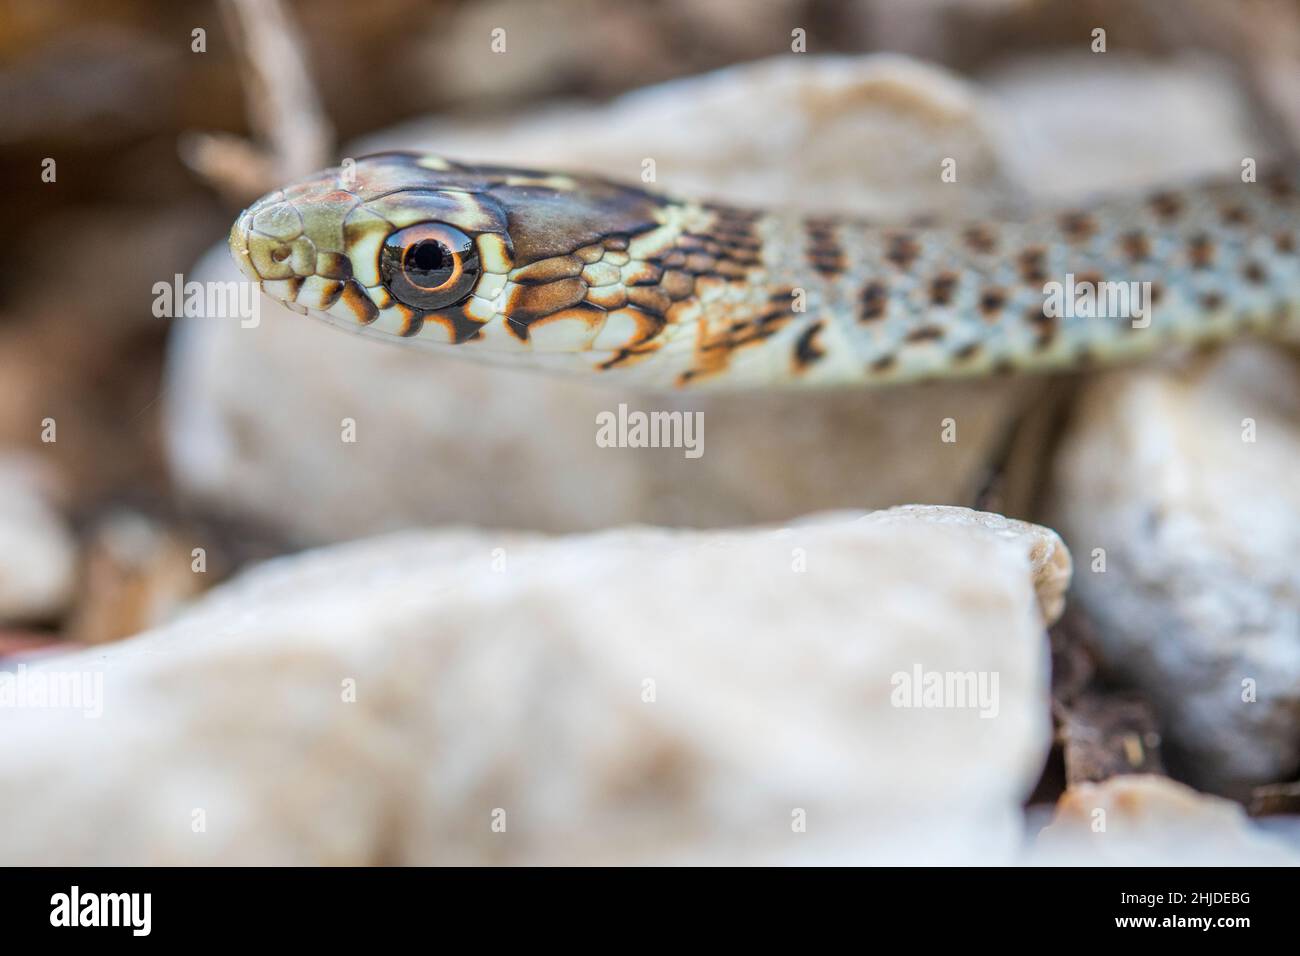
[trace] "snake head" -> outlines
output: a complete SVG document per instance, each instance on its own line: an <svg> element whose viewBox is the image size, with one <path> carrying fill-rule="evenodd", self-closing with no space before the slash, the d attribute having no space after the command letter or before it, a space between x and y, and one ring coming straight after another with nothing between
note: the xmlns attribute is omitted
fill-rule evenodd
<svg viewBox="0 0 1300 956"><path fill-rule="evenodd" d="M230 233L230 249L241 270L267 294L293 310L372 335L401 338L436 346L475 344L474 352L529 354L534 350L571 352L622 347L625 342L658 331L663 319L635 309L611 323L611 315L629 310L625 295L613 294L644 275L646 265L627 252L638 236L652 246L673 241L666 202L644 191L599 180L496 167L470 167L422 154L384 153L349 162L262 197L241 214ZM606 331L621 341L601 345L597 340Z"/></svg>

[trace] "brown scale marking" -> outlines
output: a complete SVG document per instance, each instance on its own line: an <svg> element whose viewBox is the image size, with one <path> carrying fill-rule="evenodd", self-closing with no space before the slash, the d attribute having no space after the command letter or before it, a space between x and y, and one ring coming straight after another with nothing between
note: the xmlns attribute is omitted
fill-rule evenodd
<svg viewBox="0 0 1300 956"><path fill-rule="evenodd" d="M887 354L877 359L870 364L869 368L874 373L884 373L894 366L897 362L897 356L893 354Z"/></svg>
<svg viewBox="0 0 1300 956"><path fill-rule="evenodd" d="M1041 247L1034 246L1023 250L1018 257L1018 265L1022 279L1025 283L1040 284L1046 281L1045 250Z"/></svg>
<svg viewBox="0 0 1300 956"><path fill-rule="evenodd" d="M744 246L756 246L762 243L757 232L756 225L752 222L739 222L719 221L715 226L715 233L720 240L729 244Z"/></svg>
<svg viewBox="0 0 1300 956"><path fill-rule="evenodd" d="M751 232L739 233L724 232L719 234L724 246L736 253L758 254L763 249L763 241Z"/></svg>
<svg viewBox="0 0 1300 956"><path fill-rule="evenodd" d="M513 281L519 284L542 284L562 279L575 277L581 274L585 264L582 258L576 255L553 257L536 261L516 270L511 277Z"/></svg>
<svg viewBox="0 0 1300 956"><path fill-rule="evenodd" d="M1150 304L1153 306L1160 302L1164 295L1164 286L1157 282L1152 282L1150 288Z"/></svg>
<svg viewBox="0 0 1300 956"><path fill-rule="evenodd" d="M345 283L339 299L352 313L357 320L359 324L369 324L377 319L379 314L379 309L355 280L350 280Z"/></svg>
<svg viewBox="0 0 1300 956"><path fill-rule="evenodd" d="M577 305L585 298L588 286L581 278L567 278L538 285L521 285L516 287L510 297L506 311L513 322L523 325L543 316Z"/></svg>
<svg viewBox="0 0 1300 956"><path fill-rule="evenodd" d="M876 280L871 280L865 285L860 296L860 303L859 320L865 322L881 319L885 316L888 301L887 288L883 282Z"/></svg>
<svg viewBox="0 0 1300 956"><path fill-rule="evenodd" d="M402 337L412 337L418 334L422 330L425 320L423 314L412 311L408 311L403 316L403 326L398 334Z"/></svg>
<svg viewBox="0 0 1300 956"><path fill-rule="evenodd" d="M748 274L748 266L740 262L729 259L719 259L713 271L714 273L730 280L740 280L745 278Z"/></svg>
<svg viewBox="0 0 1300 956"><path fill-rule="evenodd" d="M825 275L834 275L843 272L846 267L843 250L834 232L834 227L830 224L806 219L805 226L810 242L806 257L816 270Z"/></svg>
<svg viewBox="0 0 1300 956"><path fill-rule="evenodd" d="M1253 284L1263 284L1267 279L1267 273L1263 266L1257 261L1252 260L1246 264L1243 270L1243 275L1247 281Z"/></svg>
<svg viewBox="0 0 1300 956"><path fill-rule="evenodd" d="M318 253L316 263L316 274L324 278L344 281L352 278L353 272L350 259L340 253Z"/></svg>
<svg viewBox="0 0 1300 956"><path fill-rule="evenodd" d="M685 271L691 272L697 275L701 275L712 272L716 261L712 256L697 252L692 252L687 257L686 263L684 265Z"/></svg>
<svg viewBox="0 0 1300 956"><path fill-rule="evenodd" d="M992 229L983 225L977 225L966 228L962 235L965 242L975 252L985 254L993 252L996 247L996 235Z"/></svg>
<svg viewBox="0 0 1300 956"><path fill-rule="evenodd" d="M334 305L344 291L345 287L345 283L337 280L331 280L322 291L319 309L326 310Z"/></svg>
<svg viewBox="0 0 1300 956"><path fill-rule="evenodd" d="M981 344L975 340L964 345L952 354L954 359L960 362L968 361L978 354L981 348Z"/></svg>
<svg viewBox="0 0 1300 956"><path fill-rule="evenodd" d="M660 287L674 300L684 299L693 294L695 282L693 277L682 271L672 269L664 272L663 276L660 282Z"/></svg>
<svg viewBox="0 0 1300 956"><path fill-rule="evenodd" d="M602 242L606 249L616 251L626 251L629 244L629 238L625 235L611 235L603 238Z"/></svg>
<svg viewBox="0 0 1300 956"><path fill-rule="evenodd" d="M731 277L718 271L717 268L688 273L698 281L703 282L709 280L715 280L723 284L728 284L734 281Z"/></svg>
<svg viewBox="0 0 1300 956"><path fill-rule="evenodd" d="M1055 341L1058 330L1054 325L1041 328L1038 332L1034 342L1034 348L1038 351L1046 351Z"/></svg>
<svg viewBox="0 0 1300 956"><path fill-rule="evenodd" d="M1159 192L1150 197L1149 203L1159 217L1166 220L1175 218L1182 212L1183 202L1177 195L1167 192Z"/></svg>
<svg viewBox="0 0 1300 956"><path fill-rule="evenodd" d="M662 255L659 259L659 263L666 267L674 268L682 266L686 264L687 255L685 251L679 248L673 248Z"/></svg>
<svg viewBox="0 0 1300 956"><path fill-rule="evenodd" d="M779 332L795 315L790 309L776 307L755 318L731 320L720 332L711 334L702 322L696 350L701 353L729 353L737 348L767 339ZM711 359L715 365L718 359Z"/></svg>
<svg viewBox="0 0 1300 956"><path fill-rule="evenodd" d="M662 267L648 260L645 264L646 269L645 274L640 275L627 285L631 286L655 286L659 285L663 278L664 272Z"/></svg>
<svg viewBox="0 0 1300 956"><path fill-rule="evenodd" d="M742 323L739 328L732 326L717 336L709 338L697 348L700 353L717 353L728 354L741 347L759 342L771 337L779 331L778 327L767 328L753 323Z"/></svg>
<svg viewBox="0 0 1300 956"><path fill-rule="evenodd" d="M998 288L991 288L983 291L980 298L979 305L982 316L987 320L992 321L998 318L1006 303L1006 297L1004 291Z"/></svg>
<svg viewBox="0 0 1300 956"><path fill-rule="evenodd" d="M633 286L626 289L628 301L633 305L644 311L657 315L664 315L672 303L671 297L665 292L657 287L643 286Z"/></svg>
<svg viewBox="0 0 1300 956"><path fill-rule="evenodd" d="M486 324L466 316L462 308L453 308L444 311L423 313L421 326L426 322L436 323L444 328L453 344L460 344L482 338L481 329ZM514 330L507 321L507 328L518 334L518 330Z"/></svg>
<svg viewBox="0 0 1300 956"><path fill-rule="evenodd" d="M1224 296L1218 292L1207 292L1201 296L1200 303L1203 309L1210 312L1218 311L1223 306L1224 300Z"/></svg>
<svg viewBox="0 0 1300 956"><path fill-rule="evenodd" d="M1125 256L1132 262L1142 262L1148 260L1151 254L1151 245L1148 236L1140 230L1133 230L1121 237L1121 248Z"/></svg>
<svg viewBox="0 0 1300 956"><path fill-rule="evenodd" d="M824 357L826 353L818 344L816 340L824 325L824 321L817 321L811 325L801 334L796 342L793 359L796 373L802 372Z"/></svg>
<svg viewBox="0 0 1300 956"><path fill-rule="evenodd" d="M887 237L887 247L886 258L900 269L906 270L919 258L921 251L920 246L913 235L906 233L896 233Z"/></svg>
<svg viewBox="0 0 1300 956"><path fill-rule="evenodd" d="M1275 248L1279 253L1288 255L1294 254L1296 246L1294 237L1291 233L1280 232L1274 236L1274 242Z"/></svg>
<svg viewBox="0 0 1300 956"><path fill-rule="evenodd" d="M924 326L911 330L905 337L906 341L914 343L929 341L938 341L944 338L944 330L938 326L930 325L932 326Z"/></svg>
<svg viewBox="0 0 1300 956"><path fill-rule="evenodd" d="M1086 240L1096 233L1097 227L1095 220L1086 213L1078 211L1070 211L1061 216L1059 222L1062 230L1068 240L1074 242Z"/></svg>
<svg viewBox="0 0 1300 956"><path fill-rule="evenodd" d="M1239 205L1233 205L1225 208L1221 210L1221 218L1224 225L1237 226L1248 224L1251 220L1249 212L1243 207Z"/></svg>
<svg viewBox="0 0 1300 956"><path fill-rule="evenodd" d="M614 356L597 366L599 370L607 371L620 366L632 364L636 361L656 352L659 345L647 345L636 347L625 347L619 350ZM686 374L678 378L682 385L686 383L680 380L686 378Z"/></svg>
<svg viewBox="0 0 1300 956"><path fill-rule="evenodd" d="M932 306L947 306L951 304L958 281L958 276L951 272L944 272L934 278L930 285L930 295Z"/></svg>
<svg viewBox="0 0 1300 956"><path fill-rule="evenodd" d="M1102 274L1094 270L1089 270L1076 275L1076 282L1079 286L1085 283L1092 285L1094 288L1099 287L1104 280Z"/></svg>
<svg viewBox="0 0 1300 956"><path fill-rule="evenodd" d="M1201 233L1189 239L1188 252L1189 258L1193 268L1198 269L1209 268L1212 264L1214 256L1214 243L1206 233Z"/></svg>

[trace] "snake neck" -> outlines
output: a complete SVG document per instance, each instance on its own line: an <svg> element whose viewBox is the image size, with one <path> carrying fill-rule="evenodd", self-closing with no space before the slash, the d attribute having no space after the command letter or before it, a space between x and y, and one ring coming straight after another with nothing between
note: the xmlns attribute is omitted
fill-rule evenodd
<svg viewBox="0 0 1300 956"><path fill-rule="evenodd" d="M1300 190L1294 176L1272 173L1255 182L1228 180L1037 215L1021 222L890 228L843 218L776 216L717 206L685 204L676 209L676 235L659 248L641 250L651 271L645 283L626 289L630 301L653 317L653 333L592 364L600 372L615 372L659 386L851 385L1087 366L1141 356L1176 342L1203 342L1249 333L1298 338L1296 298L1300 291L1297 226Z"/></svg>

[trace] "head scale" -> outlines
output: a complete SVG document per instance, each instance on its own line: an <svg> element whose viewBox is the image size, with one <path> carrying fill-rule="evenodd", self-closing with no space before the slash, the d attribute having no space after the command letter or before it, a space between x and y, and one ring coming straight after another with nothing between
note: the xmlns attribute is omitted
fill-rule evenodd
<svg viewBox="0 0 1300 956"><path fill-rule="evenodd" d="M646 264L626 253L631 240L670 245L675 234L666 202L644 191L600 180L494 167L470 167L422 154L383 153L329 170L259 199L241 214L231 231L230 248L242 271L271 297L294 309L342 326L385 337L401 337L433 345L473 343L475 351L527 354L535 348L574 352L622 345L596 342L608 325L626 340L657 332L663 320L620 302L610 289L643 280Z"/></svg>

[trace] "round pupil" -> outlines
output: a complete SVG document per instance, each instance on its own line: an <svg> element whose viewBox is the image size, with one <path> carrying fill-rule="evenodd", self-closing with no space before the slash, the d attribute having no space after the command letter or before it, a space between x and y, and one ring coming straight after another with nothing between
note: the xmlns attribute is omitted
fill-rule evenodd
<svg viewBox="0 0 1300 956"><path fill-rule="evenodd" d="M409 250L406 257L406 270L413 280L419 281L423 285L438 284L438 282L431 283L425 280L440 278L438 274L442 273L440 281L451 271L451 258L445 246L436 240L422 240Z"/></svg>

